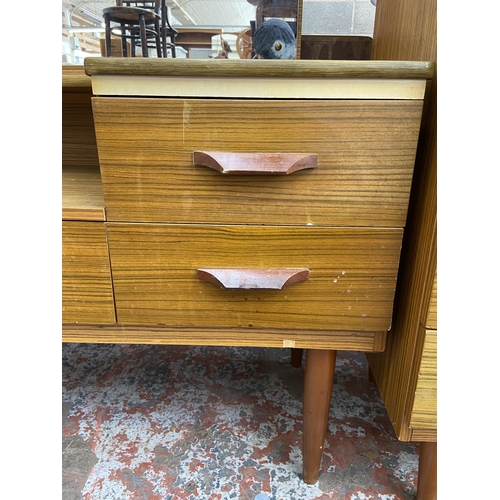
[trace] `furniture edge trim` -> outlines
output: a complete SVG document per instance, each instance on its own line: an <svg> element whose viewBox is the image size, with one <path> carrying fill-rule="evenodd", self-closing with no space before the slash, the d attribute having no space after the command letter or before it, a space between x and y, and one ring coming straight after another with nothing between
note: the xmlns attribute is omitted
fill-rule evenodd
<svg viewBox="0 0 500 500"><path fill-rule="evenodd" d="M386 332L341 331L301 330L252 328L220 328L168 327L145 325L100 325L62 324L62 341L70 343L110 343L133 344L182 345L232 346L249 347L292 348L304 348L346 350L357 350L365 352L379 352L385 348Z"/></svg>
<svg viewBox="0 0 500 500"><path fill-rule="evenodd" d="M62 207L62 221L77 221L100 222L106 222L106 214L104 208L86 208L66 207Z"/></svg>
<svg viewBox="0 0 500 500"><path fill-rule="evenodd" d="M208 60L137 58L126 58L111 57L107 58L86 58L84 62L85 73L89 76L102 75L135 75L158 76L192 76L201 77L215 76L228 78L249 77L268 78L272 77L283 78L296 77L321 78L370 78L393 79L431 79L435 72L435 62L419 61L340 61L304 60L273 60L269 59L243 60Z"/></svg>
<svg viewBox="0 0 500 500"><path fill-rule="evenodd" d="M415 428L411 430L411 435L408 441L429 442L437 442L437 429L419 429Z"/></svg>
<svg viewBox="0 0 500 500"><path fill-rule="evenodd" d="M231 78L215 75L202 77L192 76L124 75L98 74L92 76L92 94L99 96L213 98L236 99L240 98L273 99L384 99L392 100L397 99L423 100L426 86L426 80L410 79L347 78L339 79L304 77L299 80L270 77L264 80L256 76Z"/></svg>

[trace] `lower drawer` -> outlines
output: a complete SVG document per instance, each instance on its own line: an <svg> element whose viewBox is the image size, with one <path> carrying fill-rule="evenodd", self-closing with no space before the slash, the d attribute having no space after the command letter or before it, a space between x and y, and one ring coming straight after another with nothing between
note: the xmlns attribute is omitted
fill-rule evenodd
<svg viewBox="0 0 500 500"><path fill-rule="evenodd" d="M62 315L63 323L86 323L90 324L101 323L115 323L115 315L110 268L106 235L105 223L91 222L62 222Z"/></svg>
<svg viewBox="0 0 500 500"><path fill-rule="evenodd" d="M390 327L402 235L402 229L345 228L272 226L225 226L107 223L118 322L122 324L151 324L172 326L274 328L340 330L387 331ZM261 269L303 268L309 270L309 278L280 290L223 289L216 285L199 279L197 270L201 268Z"/></svg>

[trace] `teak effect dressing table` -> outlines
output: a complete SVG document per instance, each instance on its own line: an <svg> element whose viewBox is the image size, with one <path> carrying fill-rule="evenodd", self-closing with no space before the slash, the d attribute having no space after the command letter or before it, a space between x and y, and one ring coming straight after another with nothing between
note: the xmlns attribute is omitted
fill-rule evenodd
<svg viewBox="0 0 500 500"><path fill-rule="evenodd" d="M309 484L317 481L327 424L337 349L382 352L391 323L395 288L426 84L433 72L432 63L416 62L347 61L195 60L119 58L87 58L84 67L92 82L92 110L87 77L67 72L63 84L63 156L63 342L187 344L292 348L293 354L306 350L303 422L303 478ZM95 128L98 159L93 156L91 125Z"/></svg>

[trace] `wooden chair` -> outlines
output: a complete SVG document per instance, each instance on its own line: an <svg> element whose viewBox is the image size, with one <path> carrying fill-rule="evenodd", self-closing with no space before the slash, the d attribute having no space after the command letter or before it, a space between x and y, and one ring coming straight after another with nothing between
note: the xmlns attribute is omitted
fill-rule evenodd
<svg viewBox="0 0 500 500"><path fill-rule="evenodd" d="M111 35L121 37L123 58L127 56L127 41L130 41L130 55L135 58L136 46L140 43L143 57L148 57L148 48L156 48L157 57L167 57L167 48L172 49L172 57L175 57L175 37L178 33L170 24L166 10L161 11L162 0L116 0L116 5L103 9L103 15L105 22L105 34L106 58L111 56ZM111 23L116 23L112 27Z"/></svg>
<svg viewBox="0 0 500 500"><path fill-rule="evenodd" d="M177 30L171 26L168 16L168 10L164 1L163 3L164 8L161 9L161 16L162 20L161 29L162 45L163 57L167 57L167 49L170 48L171 49L172 57L176 59L176 52L175 39L178 34ZM168 37L169 41L166 41Z"/></svg>

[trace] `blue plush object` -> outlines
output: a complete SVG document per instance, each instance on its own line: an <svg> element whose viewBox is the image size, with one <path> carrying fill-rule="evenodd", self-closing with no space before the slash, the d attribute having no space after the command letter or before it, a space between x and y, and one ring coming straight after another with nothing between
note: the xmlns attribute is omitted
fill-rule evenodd
<svg viewBox="0 0 500 500"><path fill-rule="evenodd" d="M258 26L253 36L253 48L257 55L265 59L294 59L296 55L296 42L294 33L289 24L281 19L268 19Z"/></svg>

